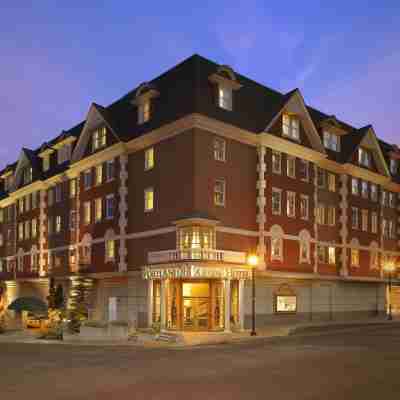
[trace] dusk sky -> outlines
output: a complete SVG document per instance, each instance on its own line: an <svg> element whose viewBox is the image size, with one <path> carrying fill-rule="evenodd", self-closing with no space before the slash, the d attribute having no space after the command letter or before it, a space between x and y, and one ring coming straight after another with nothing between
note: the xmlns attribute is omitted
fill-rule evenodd
<svg viewBox="0 0 400 400"><path fill-rule="evenodd" d="M83 120L92 101L106 106L143 82L152 79L194 53L198 53L219 63L231 65L235 70L261 83L284 92L299 86L307 103L358 127L371 123L380 137L389 142L400 144L399 112L400 74L400 0L364 1L352 0L331 2L325 1L200 1L196 2L162 1L37 1L3 1L0 10L0 116L2 123L2 145L0 149L0 167L16 160L22 147L34 148Z"/></svg>

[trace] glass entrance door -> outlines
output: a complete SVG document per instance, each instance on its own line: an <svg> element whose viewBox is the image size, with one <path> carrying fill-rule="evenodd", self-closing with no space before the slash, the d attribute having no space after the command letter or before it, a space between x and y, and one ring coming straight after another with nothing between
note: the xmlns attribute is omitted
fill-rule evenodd
<svg viewBox="0 0 400 400"><path fill-rule="evenodd" d="M209 325L210 309L210 290L209 283L195 282L184 282L182 286L183 302L183 330L207 330L211 327Z"/></svg>

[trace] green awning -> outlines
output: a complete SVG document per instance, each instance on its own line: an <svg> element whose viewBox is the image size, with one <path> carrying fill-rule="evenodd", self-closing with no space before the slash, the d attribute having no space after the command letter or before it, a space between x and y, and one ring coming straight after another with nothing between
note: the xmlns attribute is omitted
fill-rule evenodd
<svg viewBox="0 0 400 400"><path fill-rule="evenodd" d="M32 297L20 297L10 304L8 307L9 310L13 310L19 312L25 311L36 312L47 312L47 304L38 298Z"/></svg>

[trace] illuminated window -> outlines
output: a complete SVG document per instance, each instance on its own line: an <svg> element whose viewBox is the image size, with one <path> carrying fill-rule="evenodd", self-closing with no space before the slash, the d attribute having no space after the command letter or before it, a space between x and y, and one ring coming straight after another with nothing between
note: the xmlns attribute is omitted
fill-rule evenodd
<svg viewBox="0 0 400 400"><path fill-rule="evenodd" d="M70 194L70 198L74 198L76 196L77 188L77 183L76 179L71 179L69 184Z"/></svg>
<svg viewBox="0 0 400 400"><path fill-rule="evenodd" d="M61 188L61 184L57 184L55 187L55 202L60 202L62 197Z"/></svg>
<svg viewBox="0 0 400 400"><path fill-rule="evenodd" d="M106 180L107 182L112 180L113 178L114 180L114 160L108 160L106 163Z"/></svg>
<svg viewBox="0 0 400 400"><path fill-rule="evenodd" d="M76 212L77 211L73 210L71 212L70 210L70 215L69 224L70 230L74 230L76 227Z"/></svg>
<svg viewBox="0 0 400 400"><path fill-rule="evenodd" d="M95 169L95 185L100 185L102 184L103 176L103 168L102 164L98 165L97 165Z"/></svg>
<svg viewBox="0 0 400 400"><path fill-rule="evenodd" d="M378 214L376 212L372 212L371 217L371 231L373 234L377 234L378 232Z"/></svg>
<svg viewBox="0 0 400 400"><path fill-rule="evenodd" d="M153 168L154 166L155 161L154 160L154 148L152 147L145 151L145 170L149 170Z"/></svg>
<svg viewBox="0 0 400 400"><path fill-rule="evenodd" d="M310 241L308 240L300 240L300 263L309 263L310 261Z"/></svg>
<svg viewBox="0 0 400 400"><path fill-rule="evenodd" d="M138 105L138 124L142 124L150 120L150 101L148 100Z"/></svg>
<svg viewBox="0 0 400 400"><path fill-rule="evenodd" d="M361 211L362 215L362 219L361 223L362 227L362 231L367 232L368 230L368 218L369 214L368 210L363 210Z"/></svg>
<svg viewBox="0 0 400 400"><path fill-rule="evenodd" d="M397 159L391 159L390 162L390 171L392 175L396 175L398 172L398 166L399 164Z"/></svg>
<svg viewBox="0 0 400 400"><path fill-rule="evenodd" d="M225 206L225 193L226 187L225 180L221 179L216 179L214 183L214 204L218 206Z"/></svg>
<svg viewBox="0 0 400 400"><path fill-rule="evenodd" d="M91 187L92 183L92 172L89 168L88 170L84 171L83 176L84 185L84 189L89 189Z"/></svg>
<svg viewBox="0 0 400 400"><path fill-rule="evenodd" d="M330 173L328 173L328 190L332 192L335 192L336 190L336 176L334 174Z"/></svg>
<svg viewBox="0 0 400 400"><path fill-rule="evenodd" d="M218 161L226 161L226 142L224 139L217 137L215 137L213 142L214 148L214 159Z"/></svg>
<svg viewBox="0 0 400 400"><path fill-rule="evenodd" d="M18 238L20 241L23 240L24 230L24 225L23 223L19 223L18 226Z"/></svg>
<svg viewBox="0 0 400 400"><path fill-rule="evenodd" d="M356 267L360 266L359 265L359 250L357 249L351 249L351 266Z"/></svg>
<svg viewBox="0 0 400 400"><path fill-rule="evenodd" d="M101 127L93 132L92 139L92 150L95 151L101 148L106 146L107 136L107 131L106 127Z"/></svg>
<svg viewBox="0 0 400 400"><path fill-rule="evenodd" d="M309 162L305 160L301 159L299 161L299 173L301 180L305 182L309 182Z"/></svg>
<svg viewBox="0 0 400 400"><path fill-rule="evenodd" d="M55 222L56 221L55 229L57 233L61 232L61 217L62 216L58 215L57 214Z"/></svg>
<svg viewBox="0 0 400 400"><path fill-rule="evenodd" d="M379 254L377 250L374 250L370 252L370 265L371 269L378 269L379 267Z"/></svg>
<svg viewBox="0 0 400 400"><path fill-rule="evenodd" d="M218 106L226 110L231 111L232 109L232 89L225 87L220 85L218 91Z"/></svg>
<svg viewBox="0 0 400 400"><path fill-rule="evenodd" d="M352 194L354 195L358 195L359 193L359 182L357 178L352 178Z"/></svg>
<svg viewBox="0 0 400 400"><path fill-rule="evenodd" d="M25 221L25 238L26 240L30 238L30 232L31 234L30 227L30 221L26 220L28 221Z"/></svg>
<svg viewBox="0 0 400 400"><path fill-rule="evenodd" d="M83 219L85 224L90 224L91 220L91 205L90 201L85 201L83 205L84 209L84 217Z"/></svg>
<svg viewBox="0 0 400 400"><path fill-rule="evenodd" d="M31 226L31 230L32 238L36 238L37 234L37 221L35 217L33 220L32 218Z"/></svg>
<svg viewBox="0 0 400 400"><path fill-rule="evenodd" d="M363 148L359 148L358 153L358 161L360 165L365 167L370 168L371 166L371 158L372 160L371 154L369 151Z"/></svg>
<svg viewBox="0 0 400 400"><path fill-rule="evenodd" d="M305 195L301 195L300 198L300 218L303 220L308 220L309 218L309 197Z"/></svg>
<svg viewBox="0 0 400 400"><path fill-rule="evenodd" d="M101 221L102 217L102 199L100 198L96 198L95 201L95 221L97 222Z"/></svg>
<svg viewBox="0 0 400 400"><path fill-rule="evenodd" d="M316 216L317 224L321 225L325 225L325 207L323 204L319 204L316 208Z"/></svg>
<svg viewBox="0 0 400 400"><path fill-rule="evenodd" d="M295 178L296 176L296 159L295 157L287 156L287 176L291 178Z"/></svg>
<svg viewBox="0 0 400 400"><path fill-rule="evenodd" d="M336 251L335 247L330 247L332 246L328 247L328 260L329 264L334 265L336 264Z"/></svg>
<svg viewBox="0 0 400 400"><path fill-rule="evenodd" d="M333 206L329 206L327 209L327 222L329 226L335 226L336 220L336 208Z"/></svg>
<svg viewBox="0 0 400 400"><path fill-rule="evenodd" d="M280 152L273 151L272 154L272 172L276 174L281 174L282 169L281 167L282 161L282 157Z"/></svg>
<svg viewBox="0 0 400 400"><path fill-rule="evenodd" d="M107 194L105 201L105 216L107 219L111 219L114 218L114 195L112 194L108 195Z"/></svg>
<svg viewBox="0 0 400 400"><path fill-rule="evenodd" d="M178 238L179 240L178 247L183 250L192 248L211 249L215 247L215 235L213 227L205 226L198 227L194 226L187 227L179 228L179 234Z"/></svg>
<svg viewBox="0 0 400 400"><path fill-rule="evenodd" d="M340 140L339 136L326 131L325 130L323 135L324 139L324 144L325 148L338 152L340 151Z"/></svg>
<svg viewBox="0 0 400 400"><path fill-rule="evenodd" d="M146 188L144 192L144 208L145 212L148 212L153 211L154 207L154 189L152 188Z"/></svg>
<svg viewBox="0 0 400 400"><path fill-rule="evenodd" d="M287 216L293 218L296 216L296 193L288 191L287 194Z"/></svg>
<svg viewBox="0 0 400 400"><path fill-rule="evenodd" d="M359 227L359 212L358 208L352 206L351 213L352 229L358 229Z"/></svg>
<svg viewBox="0 0 400 400"><path fill-rule="evenodd" d="M281 201L282 191L281 189L273 188L272 189L272 214L275 215L280 215L281 213Z"/></svg>
<svg viewBox="0 0 400 400"><path fill-rule="evenodd" d="M318 245L317 248L317 258L318 262L322 264L326 264L326 247L322 245Z"/></svg>
<svg viewBox="0 0 400 400"><path fill-rule="evenodd" d="M106 240L106 258L109 262L110 261L115 259L115 241L113 240Z"/></svg>
<svg viewBox="0 0 400 400"><path fill-rule="evenodd" d="M293 295L276 295L276 312L279 313L296 313L297 311L297 296Z"/></svg>
<svg viewBox="0 0 400 400"><path fill-rule="evenodd" d="M32 167L27 167L23 169L23 182L24 184L28 184L28 183L32 182L33 172Z"/></svg>
<svg viewBox="0 0 400 400"><path fill-rule="evenodd" d="M361 194L363 198L368 199L368 182L364 181L361 181Z"/></svg>
<svg viewBox="0 0 400 400"><path fill-rule="evenodd" d="M280 237L272 237L271 240L271 260L280 261L284 260L283 259L283 239Z"/></svg>
<svg viewBox="0 0 400 400"><path fill-rule="evenodd" d="M284 113L282 119L283 123L283 126L282 124L283 130L283 136L284 136L288 137L297 141L300 139L300 125L299 120L296 116L285 114Z"/></svg>

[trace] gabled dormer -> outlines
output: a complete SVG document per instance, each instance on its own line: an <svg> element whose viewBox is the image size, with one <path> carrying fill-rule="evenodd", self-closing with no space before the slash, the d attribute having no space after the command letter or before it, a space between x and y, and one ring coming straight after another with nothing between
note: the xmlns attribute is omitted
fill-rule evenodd
<svg viewBox="0 0 400 400"><path fill-rule="evenodd" d="M21 151L14 174L15 178L13 189L16 190L31 183L35 180L40 176L40 162L37 156L33 151L29 149L23 148Z"/></svg>
<svg viewBox="0 0 400 400"><path fill-rule="evenodd" d="M112 118L107 109L93 102L87 114L87 117L76 145L73 151L71 159L71 163L76 162L86 157L96 153L120 141L120 139L118 135Z"/></svg>
<svg viewBox="0 0 400 400"><path fill-rule="evenodd" d="M144 124L150 120L154 111L154 105L153 103L155 98L159 97L160 94L153 84L147 83L149 82L145 82L140 85L136 91L135 98L132 102L137 108L137 123L140 125Z"/></svg>
<svg viewBox="0 0 400 400"><path fill-rule="evenodd" d="M319 125L320 132L325 149L338 153L340 153L342 148L341 144L342 142L342 137L348 133L347 131L336 117L333 115L323 119Z"/></svg>
<svg viewBox="0 0 400 400"><path fill-rule="evenodd" d="M62 164L66 162L70 161L72 154L73 144L76 140L75 136L68 135L67 132L63 131L61 135L57 138L56 143L53 144L52 147L56 152L57 156L57 164Z"/></svg>
<svg viewBox="0 0 400 400"><path fill-rule="evenodd" d="M3 190L7 193L11 191L14 185L14 170L11 166L7 166L3 171L0 177L0 178L2 182L2 186Z"/></svg>
<svg viewBox="0 0 400 400"><path fill-rule="evenodd" d="M52 155L56 150L52 147L47 144L48 143L43 143L39 151L38 156L42 161L42 171L46 174L48 170L49 171L52 166Z"/></svg>
<svg viewBox="0 0 400 400"><path fill-rule="evenodd" d="M389 166L390 172L392 176L398 176L400 173L400 150L397 145L392 145L392 151L388 153L389 159Z"/></svg>
<svg viewBox="0 0 400 400"><path fill-rule="evenodd" d="M235 73L233 69L226 65L222 65L217 68L217 71L209 76L209 81L214 85L215 91L216 104L218 107L227 111L232 111L234 108L234 92L240 89L242 86L238 81Z"/></svg>

